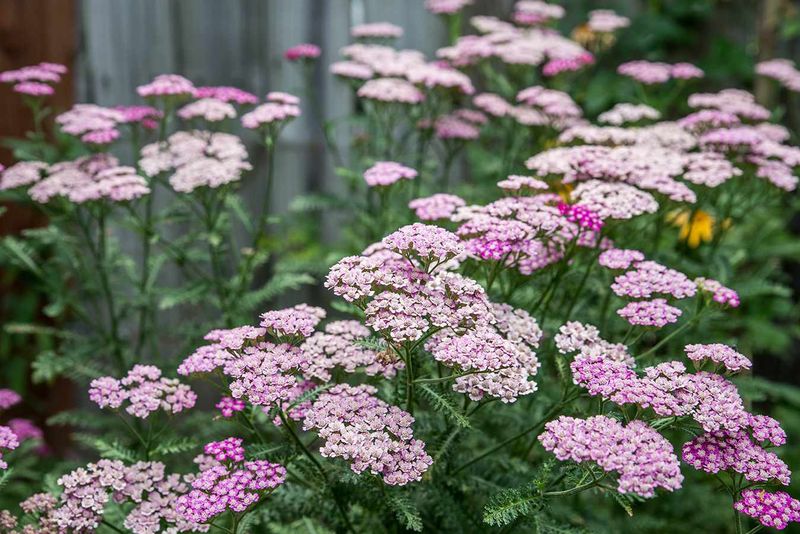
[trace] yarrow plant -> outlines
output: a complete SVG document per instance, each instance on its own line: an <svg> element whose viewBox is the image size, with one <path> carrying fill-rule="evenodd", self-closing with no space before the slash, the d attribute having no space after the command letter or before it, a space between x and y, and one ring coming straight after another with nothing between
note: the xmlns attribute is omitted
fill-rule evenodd
<svg viewBox="0 0 800 534"><path fill-rule="evenodd" d="M298 69L307 87L297 95L274 89L266 93L230 86L198 86L179 74L162 74L134 89L141 102L121 107L82 103L53 114L46 103L68 70L51 62L0 73L32 110L36 131L0 179L2 196L42 211L49 224L0 241L0 260L29 273L46 300L47 326L11 323L5 331L48 340L30 368L39 389L65 376L77 387L79 408L28 420L26 412L45 403L24 389L0 389L0 486L12 489L0 499L0 532L31 532L406 532L734 531L738 534L800 522L800 505L791 492L793 429L768 401L793 399L793 390L753 376L768 337L779 336L769 318L793 319L775 266L800 157L791 130L768 120L776 114L745 89L719 87L694 63L635 60L617 63L611 47L637 22L607 9L592 10L568 36L560 31L572 17L563 6L538 0L519 0L506 19L474 13L471 0L427 0L424 6L447 26L450 40L432 55L392 46L404 29L388 21L357 24L339 54L305 42L283 52L287 68ZM344 187L292 199L285 214L272 198L277 181L291 178L275 171L285 129L301 115L317 132ZM351 116L327 120L315 84L326 73L336 78L355 103ZM796 92L799 71L786 59L760 62L755 73ZM594 77L629 88L593 106L582 90ZM70 444L51 439L58 428L70 429ZM340 234L323 243L321 227Z"/></svg>

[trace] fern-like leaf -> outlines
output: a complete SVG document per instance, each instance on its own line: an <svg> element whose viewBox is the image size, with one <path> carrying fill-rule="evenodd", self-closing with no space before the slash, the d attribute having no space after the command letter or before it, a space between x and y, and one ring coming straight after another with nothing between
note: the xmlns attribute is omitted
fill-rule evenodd
<svg viewBox="0 0 800 534"><path fill-rule="evenodd" d="M398 520L406 529L419 532L423 530L423 522L418 509L414 503L406 496L402 494L397 493L389 497L387 501L390 508L394 513Z"/></svg>
<svg viewBox="0 0 800 534"><path fill-rule="evenodd" d="M494 526L504 526L509 524L518 518L527 516L534 515L542 508L543 502L540 493L531 487L527 487L520 489L516 488L503 490L499 493L491 497L484 510L483 521L489 525Z"/></svg>
<svg viewBox="0 0 800 534"><path fill-rule="evenodd" d="M431 387L423 384L420 389L436 411L442 413L462 428L466 428L470 427L470 420L456 407L451 398L437 392Z"/></svg>

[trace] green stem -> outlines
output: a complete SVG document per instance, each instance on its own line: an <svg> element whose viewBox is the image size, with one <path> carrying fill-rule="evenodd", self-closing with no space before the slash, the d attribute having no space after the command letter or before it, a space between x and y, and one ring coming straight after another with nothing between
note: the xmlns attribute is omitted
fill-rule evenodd
<svg viewBox="0 0 800 534"><path fill-rule="evenodd" d="M563 400L555 404L538 420L534 424L520 432L498 444L490 448L452 471L450 475L455 475L470 466L478 462L509 444L525 436L540 427L545 423L564 406L567 400Z"/></svg>
<svg viewBox="0 0 800 534"><path fill-rule="evenodd" d="M548 497L556 497L567 496L579 493L585 490L597 486L603 478L598 479L594 478L589 482L566 490L547 492L543 493L543 496Z"/></svg>

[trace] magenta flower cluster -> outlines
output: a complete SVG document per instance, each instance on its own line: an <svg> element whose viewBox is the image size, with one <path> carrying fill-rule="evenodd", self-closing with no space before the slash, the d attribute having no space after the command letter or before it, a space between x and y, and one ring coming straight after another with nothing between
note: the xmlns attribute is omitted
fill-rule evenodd
<svg viewBox="0 0 800 534"><path fill-rule="evenodd" d="M191 491L182 495L177 499L175 507L179 514L187 521L198 524L206 523L214 517L227 511L242 512L286 481L286 469L282 465L262 460L245 461L240 438L229 438L223 441L206 445L206 452L216 456L216 461L206 462L206 467L191 482Z"/></svg>
<svg viewBox="0 0 800 534"><path fill-rule="evenodd" d="M739 512L755 519L764 526L783 530L791 522L800 522L800 501L781 491L771 492L761 489L747 489L742 491L739 500L734 503L734 508Z"/></svg>

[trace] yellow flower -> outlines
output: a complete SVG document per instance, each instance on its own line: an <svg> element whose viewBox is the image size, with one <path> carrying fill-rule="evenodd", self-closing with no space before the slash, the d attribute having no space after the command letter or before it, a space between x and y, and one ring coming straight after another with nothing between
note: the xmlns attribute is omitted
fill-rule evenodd
<svg viewBox="0 0 800 534"><path fill-rule="evenodd" d="M696 248L703 242L710 242L713 238L716 221L712 215L702 210L698 210L694 211L686 209L673 211L667 215L667 221L680 229L679 239L686 241L687 245L692 248Z"/></svg>
<svg viewBox="0 0 800 534"><path fill-rule="evenodd" d="M551 188L559 195L564 202L569 203L572 190L574 189L574 185L570 183L564 183L560 181L551 184Z"/></svg>

